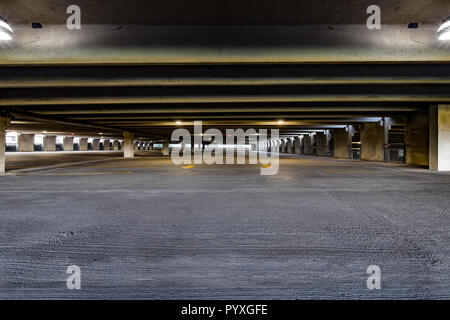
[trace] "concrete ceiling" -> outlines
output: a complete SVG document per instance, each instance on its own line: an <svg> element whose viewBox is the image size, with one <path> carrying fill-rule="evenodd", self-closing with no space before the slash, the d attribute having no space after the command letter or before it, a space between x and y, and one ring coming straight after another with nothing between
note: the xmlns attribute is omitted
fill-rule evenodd
<svg viewBox="0 0 450 320"><path fill-rule="evenodd" d="M0 45L0 112L15 117L11 129L30 130L76 131L94 134L99 131L113 135L128 130L152 138L169 137L178 119L188 128L194 120L203 120L205 127L231 128L240 127L279 127L282 135L293 134L305 129L326 128L372 121L387 116L405 121L412 112L427 112L430 103L450 103L450 49L448 44L437 40L437 27L450 13L449 0L407 0L377 0L382 12L382 30L369 30L366 26L367 8L373 1L327 0L305 1L248 1L164 0L76 1L82 11L82 30L68 30L65 25L67 7L73 1L53 0L4 0L0 5L0 15L8 19L14 30L14 40ZM33 22L43 23L43 29L30 28ZM419 22L419 28L411 29L406 26L411 22ZM282 126L276 125L279 119L285 120Z"/></svg>

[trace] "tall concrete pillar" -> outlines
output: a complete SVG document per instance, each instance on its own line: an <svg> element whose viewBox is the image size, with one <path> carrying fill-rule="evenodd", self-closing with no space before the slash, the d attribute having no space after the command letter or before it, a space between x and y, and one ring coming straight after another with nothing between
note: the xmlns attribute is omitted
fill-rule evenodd
<svg viewBox="0 0 450 320"><path fill-rule="evenodd" d="M430 122L429 141L429 167L431 170L446 171L450 171L450 105L439 105L430 107L430 114L429 118Z"/></svg>
<svg viewBox="0 0 450 320"><path fill-rule="evenodd" d="M56 151L56 136L52 136L46 135L44 138L44 151L48 152L52 152Z"/></svg>
<svg viewBox="0 0 450 320"><path fill-rule="evenodd" d="M286 141L287 140L283 139L281 141L281 148L280 152L282 153L286 153Z"/></svg>
<svg viewBox="0 0 450 320"><path fill-rule="evenodd" d="M429 164L429 133L430 129L429 126L430 122L429 118L429 114L413 114L408 120L406 132L406 164L423 166L428 168Z"/></svg>
<svg viewBox="0 0 450 320"><path fill-rule="evenodd" d="M79 151L88 151L88 138L80 138L79 141Z"/></svg>
<svg viewBox="0 0 450 320"><path fill-rule="evenodd" d="M385 132L384 127L377 123L364 123L361 130L361 160L376 161L383 161L383 145L385 141Z"/></svg>
<svg viewBox="0 0 450 320"><path fill-rule="evenodd" d="M63 141L63 145L64 151L73 151L74 149L74 137L64 137Z"/></svg>
<svg viewBox="0 0 450 320"><path fill-rule="evenodd" d="M7 120L6 118L0 117L0 175L2 175L5 173L6 163L5 148L6 150L6 130Z"/></svg>
<svg viewBox="0 0 450 320"><path fill-rule="evenodd" d="M118 151L119 149L119 142L118 140L114 140L113 143L113 150Z"/></svg>
<svg viewBox="0 0 450 320"><path fill-rule="evenodd" d="M311 155L312 153L312 143L311 135L307 134L303 136L303 154L306 155Z"/></svg>
<svg viewBox="0 0 450 320"><path fill-rule="evenodd" d="M99 151L100 149L100 139L93 139L92 144L92 150L95 151Z"/></svg>
<svg viewBox="0 0 450 320"><path fill-rule="evenodd" d="M110 141L109 139L105 139L104 142L104 151L110 151Z"/></svg>
<svg viewBox="0 0 450 320"><path fill-rule="evenodd" d="M134 133L128 132L123 132L123 137L124 143L123 147L124 151L124 157L127 158L134 158L135 146L134 137Z"/></svg>
<svg viewBox="0 0 450 320"><path fill-rule="evenodd" d="M326 156L328 152L328 138L326 134L322 132L317 132L316 135L316 155L319 156Z"/></svg>
<svg viewBox="0 0 450 320"><path fill-rule="evenodd" d="M350 159L350 151L352 147L352 141L353 131L352 126L349 126L348 129L335 129L334 132L334 157L337 159Z"/></svg>
<svg viewBox="0 0 450 320"><path fill-rule="evenodd" d="M18 138L19 150L19 152L33 152L34 150L34 139L35 135L33 134L20 134Z"/></svg>
<svg viewBox="0 0 450 320"><path fill-rule="evenodd" d="M290 154L294 153L292 151L292 138L288 138L286 142L286 153Z"/></svg>
<svg viewBox="0 0 450 320"><path fill-rule="evenodd" d="M163 144L163 155L168 155L170 154L169 145L169 141L164 141Z"/></svg>

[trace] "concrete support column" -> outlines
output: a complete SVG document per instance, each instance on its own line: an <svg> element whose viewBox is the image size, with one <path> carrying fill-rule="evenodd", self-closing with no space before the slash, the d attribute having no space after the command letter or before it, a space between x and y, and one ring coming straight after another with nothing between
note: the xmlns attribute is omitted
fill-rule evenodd
<svg viewBox="0 0 450 320"><path fill-rule="evenodd" d="M376 161L383 161L383 145L385 141L385 132L384 127L377 123L364 123L361 130L361 160Z"/></svg>
<svg viewBox="0 0 450 320"><path fill-rule="evenodd" d="M105 139L104 142L104 151L109 151L110 149L110 141L109 139Z"/></svg>
<svg viewBox="0 0 450 320"><path fill-rule="evenodd" d="M169 145L169 141L164 141L163 144L163 155L168 155L170 154Z"/></svg>
<svg viewBox="0 0 450 320"><path fill-rule="evenodd" d="M73 151L74 149L74 137L64 137L63 141L63 145L64 151Z"/></svg>
<svg viewBox="0 0 450 320"><path fill-rule="evenodd" d="M46 135L44 138L44 151L49 152L55 152L56 150L56 136L52 136Z"/></svg>
<svg viewBox="0 0 450 320"><path fill-rule="evenodd" d="M7 120L6 118L0 117L0 175L2 175L5 173L6 163L5 148L6 150L6 130Z"/></svg>
<svg viewBox="0 0 450 320"><path fill-rule="evenodd" d="M429 167L431 170L446 171L450 171L450 105L430 106L430 114L429 118L430 122L429 143Z"/></svg>
<svg viewBox="0 0 450 320"><path fill-rule="evenodd" d="M88 138L80 138L79 143L79 151L88 151Z"/></svg>
<svg viewBox="0 0 450 320"><path fill-rule="evenodd" d="M292 148L293 150L293 146L292 139L294 138L288 138L286 144L286 153L291 154L293 153Z"/></svg>
<svg viewBox="0 0 450 320"><path fill-rule="evenodd" d="M328 142L327 135L324 134L326 133L321 132L317 132L316 135L316 155L319 156L326 156L328 151Z"/></svg>
<svg viewBox="0 0 450 320"><path fill-rule="evenodd" d="M300 137L295 137L294 140L294 153L299 155L300 153L301 155L301 142Z"/></svg>
<svg viewBox="0 0 450 320"><path fill-rule="evenodd" d="M113 150L118 151L119 149L119 142L118 140L114 140L113 143Z"/></svg>
<svg viewBox="0 0 450 320"><path fill-rule="evenodd" d="M311 135L307 134L303 136L303 147L304 145L303 151L304 155L311 155L312 153L312 143Z"/></svg>
<svg viewBox="0 0 450 320"><path fill-rule="evenodd" d="M124 143L123 147L124 153L124 157L127 158L134 158L135 145L134 138L134 133L128 132L123 132L123 137Z"/></svg>
<svg viewBox="0 0 450 320"><path fill-rule="evenodd" d="M407 123L406 138L406 164L423 166L428 168L429 164L429 135L430 131L429 124L430 126L429 114L413 114Z"/></svg>
<svg viewBox="0 0 450 320"><path fill-rule="evenodd" d="M19 150L19 152L33 152L34 150L34 139L35 135L33 134L20 134L18 138Z"/></svg>
<svg viewBox="0 0 450 320"><path fill-rule="evenodd" d="M353 131L351 126L350 125L348 129L335 129L334 132L334 145L335 149L334 152L334 157L337 159L350 159L350 152L352 145L352 141Z"/></svg>
<svg viewBox="0 0 450 320"><path fill-rule="evenodd" d="M286 141L284 138L281 142L281 151L279 152L283 153L286 153Z"/></svg>
<svg viewBox="0 0 450 320"><path fill-rule="evenodd" d="M100 139L93 139L92 144L92 150L95 151L99 151L100 149Z"/></svg>

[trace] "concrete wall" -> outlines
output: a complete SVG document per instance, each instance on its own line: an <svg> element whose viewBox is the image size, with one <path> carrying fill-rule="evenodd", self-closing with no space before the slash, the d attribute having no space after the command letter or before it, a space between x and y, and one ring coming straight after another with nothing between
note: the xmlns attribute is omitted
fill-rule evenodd
<svg viewBox="0 0 450 320"><path fill-rule="evenodd" d="M429 137L430 135L429 146L429 166L431 170L446 171L450 171L450 105L430 106L430 130Z"/></svg>
<svg viewBox="0 0 450 320"><path fill-rule="evenodd" d="M19 150L19 152L33 152L34 150L34 134L20 134L18 138Z"/></svg>
<svg viewBox="0 0 450 320"><path fill-rule="evenodd" d="M337 159L349 159L350 155L349 150L351 149L352 143L352 135L350 131L351 130L341 129L335 129L334 132L334 146L335 148L334 153L334 157Z"/></svg>
<svg viewBox="0 0 450 320"><path fill-rule="evenodd" d="M44 140L44 151L51 152L57 151L56 150L56 136L52 136L46 135L43 140Z"/></svg>
<svg viewBox="0 0 450 320"><path fill-rule="evenodd" d="M361 130L361 160L378 161L383 161L383 145L385 140L384 135L384 127L379 125L379 123L364 123Z"/></svg>
<svg viewBox="0 0 450 320"><path fill-rule="evenodd" d="M409 120L407 125L406 138L406 164L423 166L428 168L429 164L429 114L414 114Z"/></svg>

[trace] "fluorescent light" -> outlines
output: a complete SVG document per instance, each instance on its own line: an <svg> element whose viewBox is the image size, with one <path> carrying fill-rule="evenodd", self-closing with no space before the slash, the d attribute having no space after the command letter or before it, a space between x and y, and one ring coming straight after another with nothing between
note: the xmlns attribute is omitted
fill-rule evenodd
<svg viewBox="0 0 450 320"><path fill-rule="evenodd" d="M449 30L445 32L438 36L440 37L438 39L442 41L445 41L450 40L450 30Z"/></svg>
<svg viewBox="0 0 450 320"><path fill-rule="evenodd" d="M13 31L11 27L4 21L0 19L0 28L3 28L7 30L12 33L13 33Z"/></svg>
<svg viewBox="0 0 450 320"><path fill-rule="evenodd" d="M283 120L279 120L278 123L279 124L284 124L284 121Z"/></svg>
<svg viewBox="0 0 450 320"><path fill-rule="evenodd" d="M439 28L437 32L439 32L445 29L445 28L449 28L450 26L450 19L449 21L445 21Z"/></svg>
<svg viewBox="0 0 450 320"><path fill-rule="evenodd" d="M180 121L176 121L177 126L178 125L181 125L183 123Z"/></svg>
<svg viewBox="0 0 450 320"><path fill-rule="evenodd" d="M9 34L5 32L0 30L0 41L7 41L12 40L12 38Z"/></svg>
<svg viewBox="0 0 450 320"><path fill-rule="evenodd" d="M442 41L446 41L450 40L450 18L447 18L442 24L439 28L437 32L439 33L439 35L438 39Z"/></svg>

